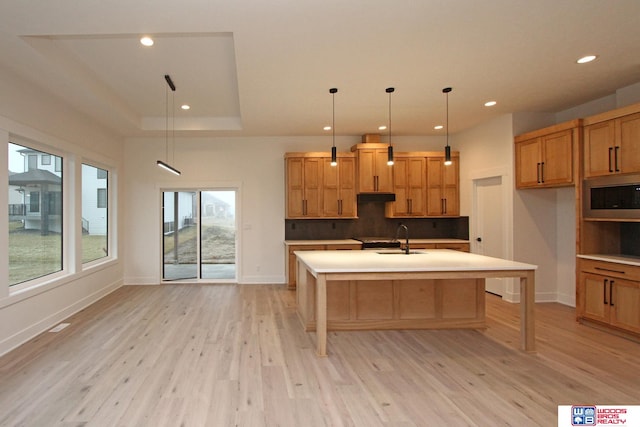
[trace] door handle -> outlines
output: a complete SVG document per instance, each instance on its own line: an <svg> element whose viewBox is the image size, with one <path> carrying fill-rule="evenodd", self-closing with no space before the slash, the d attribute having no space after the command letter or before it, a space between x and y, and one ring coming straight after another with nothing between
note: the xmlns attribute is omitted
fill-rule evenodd
<svg viewBox="0 0 640 427"><path fill-rule="evenodd" d="M476 240L478 242L482 242L482 238L481 237L477 237Z"/></svg>
<svg viewBox="0 0 640 427"><path fill-rule="evenodd" d="M613 147L609 147L609 172L613 172L612 161L612 157Z"/></svg>
<svg viewBox="0 0 640 427"><path fill-rule="evenodd" d="M609 285L609 304L610 306L614 306L613 299L613 294L612 292L613 288L614 280L610 280Z"/></svg>

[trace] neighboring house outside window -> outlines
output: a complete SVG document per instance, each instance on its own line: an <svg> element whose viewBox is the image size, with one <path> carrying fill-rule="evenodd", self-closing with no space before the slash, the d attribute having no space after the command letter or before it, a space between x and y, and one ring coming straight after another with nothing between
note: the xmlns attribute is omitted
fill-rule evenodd
<svg viewBox="0 0 640 427"><path fill-rule="evenodd" d="M62 226L63 222L63 189L62 157L10 142L8 146L9 172L9 208L8 240L9 266L9 286L13 286L39 278L62 270L63 248ZM58 170L42 161L40 167L37 160L53 157Z"/></svg>
<svg viewBox="0 0 640 427"><path fill-rule="evenodd" d="M107 257L109 254L108 241L109 243L108 226L108 188L109 182L107 170L86 164L82 164L82 259L84 263Z"/></svg>

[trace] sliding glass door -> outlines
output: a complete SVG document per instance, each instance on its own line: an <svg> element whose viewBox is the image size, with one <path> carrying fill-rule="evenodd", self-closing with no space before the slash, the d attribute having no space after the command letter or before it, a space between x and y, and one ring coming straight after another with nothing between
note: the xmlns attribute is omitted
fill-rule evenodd
<svg viewBox="0 0 640 427"><path fill-rule="evenodd" d="M187 191L163 191L163 275L163 281L190 281L202 279L208 281L236 281L236 234L235 190L191 190Z"/></svg>

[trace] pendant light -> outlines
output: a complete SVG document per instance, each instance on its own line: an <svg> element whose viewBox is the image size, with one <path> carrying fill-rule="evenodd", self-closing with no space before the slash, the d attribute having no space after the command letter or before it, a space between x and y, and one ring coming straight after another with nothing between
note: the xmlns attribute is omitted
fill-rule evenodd
<svg viewBox="0 0 640 427"><path fill-rule="evenodd" d="M392 87L390 87L385 90L389 95L389 112L388 127L389 141L388 152L387 165L392 166L394 163L394 159L392 143L391 138L391 93L393 93L395 89Z"/></svg>
<svg viewBox="0 0 640 427"><path fill-rule="evenodd" d="M444 164L447 166L452 164L451 153L451 149L449 145L449 103L448 105L449 94L452 90L452 87L447 87L441 90L446 96L446 138L445 155L445 159Z"/></svg>
<svg viewBox="0 0 640 427"><path fill-rule="evenodd" d="M332 88L328 91L332 94L333 113L332 111L332 139L333 141L331 151L331 161L330 166L337 166L337 152L335 144L335 94L339 90L336 88Z"/></svg>
<svg viewBox="0 0 640 427"><path fill-rule="evenodd" d="M168 164L168 151L169 129L169 108L168 91L170 87L172 94L172 114L175 114L173 108L173 103L174 97L173 92L175 92L176 88L170 76L166 74L164 77L167 84L165 100L166 119L165 138L165 162L157 159L157 165L162 168L176 175L181 175L180 171ZM173 147L173 160L175 160L175 138L173 135L172 139ZM172 131L175 132L175 115L174 117L174 121L172 124Z"/></svg>

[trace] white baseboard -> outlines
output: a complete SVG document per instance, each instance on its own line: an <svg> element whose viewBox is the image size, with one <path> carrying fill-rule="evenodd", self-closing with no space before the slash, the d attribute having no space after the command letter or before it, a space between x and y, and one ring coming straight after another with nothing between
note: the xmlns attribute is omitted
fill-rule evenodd
<svg viewBox="0 0 640 427"><path fill-rule="evenodd" d="M90 305L114 291L122 286L122 281L118 280L109 284L97 291L77 301L65 308L55 313L54 313L10 336L0 342L0 356L1 356L11 351L43 332L48 330L67 318Z"/></svg>

